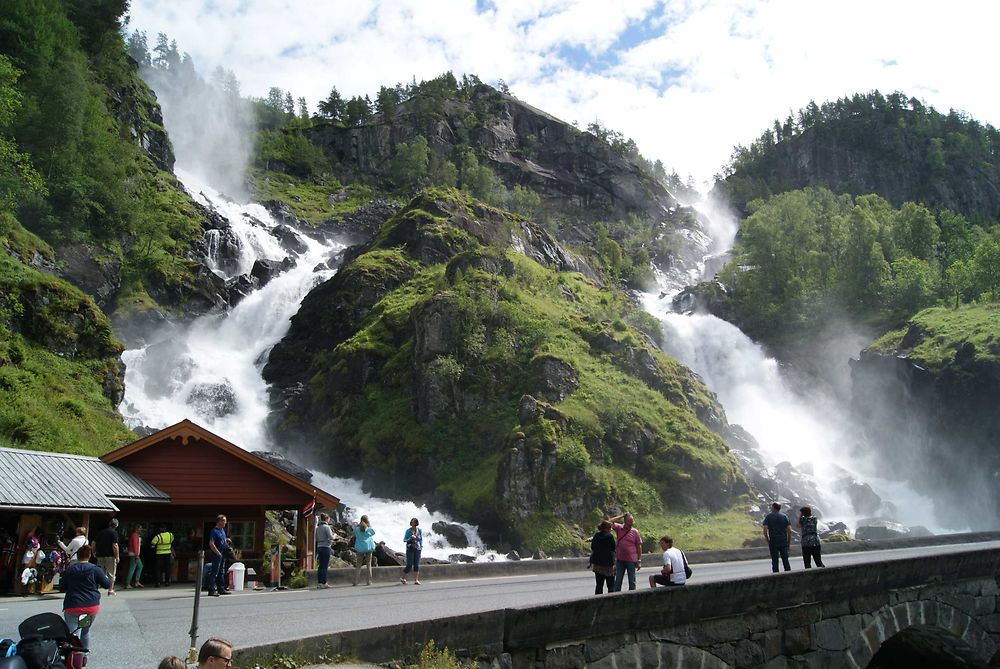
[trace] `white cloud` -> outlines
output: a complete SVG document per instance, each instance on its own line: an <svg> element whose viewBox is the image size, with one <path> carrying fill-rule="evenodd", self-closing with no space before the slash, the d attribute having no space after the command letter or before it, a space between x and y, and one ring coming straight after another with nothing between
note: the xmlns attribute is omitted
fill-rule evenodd
<svg viewBox="0 0 1000 669"><path fill-rule="evenodd" d="M818 102L877 88L883 91L901 90L941 109L960 108L986 124L1000 125L1000 95L983 77L996 61L992 31L1000 22L1000 4L962 0L943 6L940 2L895 0L875 3L853 0L823 3L794 0L713 0L606 2L599 0L498 0L479 13L474 0L379 2L296 2L292 0L216 0L212 2L133 0L131 26L152 33L167 32L206 74L219 65L235 70L245 94L263 95L275 85L317 104L335 84L344 96L374 94L380 86L433 77L449 69L459 75L472 72L488 82L504 78L518 97L563 119L584 125L595 119L637 141L643 153L687 174L706 180L726 162L734 145L751 141L777 117L783 117L814 99ZM585 66L559 58L562 48L585 52L604 63L624 32L637 22L644 23L646 41L614 54L611 67Z"/></svg>

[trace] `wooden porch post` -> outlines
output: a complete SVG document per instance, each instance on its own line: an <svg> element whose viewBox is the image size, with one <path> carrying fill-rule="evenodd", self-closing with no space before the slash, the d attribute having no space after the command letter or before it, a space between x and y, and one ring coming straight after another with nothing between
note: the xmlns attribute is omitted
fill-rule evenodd
<svg viewBox="0 0 1000 669"><path fill-rule="evenodd" d="M307 525L306 520L303 516L300 509L297 509L296 520L296 534L295 536L297 561L299 565L300 569L306 569L307 559L307 548L306 529Z"/></svg>

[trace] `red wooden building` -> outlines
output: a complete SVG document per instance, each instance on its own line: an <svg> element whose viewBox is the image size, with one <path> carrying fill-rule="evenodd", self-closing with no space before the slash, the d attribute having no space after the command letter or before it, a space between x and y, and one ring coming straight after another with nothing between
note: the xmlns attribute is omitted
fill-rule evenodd
<svg viewBox="0 0 1000 669"><path fill-rule="evenodd" d="M265 512L269 510L301 510L314 499L317 508L335 509L340 502L337 497L237 446L187 419L102 456L101 461L126 471L169 495L170 503L120 502L119 521L128 528L138 523L148 530L167 524L176 539L178 581L194 579L196 552L202 548L217 515L225 514L229 521L227 532L244 563L260 565L264 557ZM298 513L295 537L296 555L301 567L312 565L311 522Z"/></svg>

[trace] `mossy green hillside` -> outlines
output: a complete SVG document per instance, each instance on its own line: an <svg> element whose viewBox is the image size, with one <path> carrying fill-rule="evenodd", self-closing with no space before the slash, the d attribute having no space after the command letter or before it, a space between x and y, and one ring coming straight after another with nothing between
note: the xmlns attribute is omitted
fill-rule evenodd
<svg viewBox="0 0 1000 669"><path fill-rule="evenodd" d="M375 191L369 187L360 183L344 186L331 176L319 178L305 179L278 172L253 168L248 172L248 182L256 200L262 201L275 200L285 203L296 216L313 225L319 225L355 211L374 197Z"/></svg>
<svg viewBox="0 0 1000 669"><path fill-rule="evenodd" d="M702 409L716 407L712 396L693 375L659 350L643 332L655 327L624 292L600 287L581 274L548 267L510 248L510 237L522 220L478 204L456 191L427 192L389 221L370 249L340 271L337 297L324 296L324 302L370 304L349 327L338 321L339 338L311 359L308 407L300 422L317 421L320 440L329 445L325 453L336 463L415 491L444 493L459 514L504 526L528 547L578 553L585 530L597 517L628 507L647 514L688 513L697 508L725 511L743 480L722 439L697 418ZM514 447L547 462L544 481L533 481L540 499L525 517L500 498L511 494L497 473ZM547 360L572 370L576 380L564 397L549 397L546 416L526 419L518 413L524 396L545 396L540 369Z"/></svg>
<svg viewBox="0 0 1000 669"><path fill-rule="evenodd" d="M926 309L916 314L902 327L886 333L872 344L871 348L876 351L892 354L902 352L904 340L909 340L906 355L913 362L934 372L939 372L954 360L956 352L967 344L973 344L975 361L1000 364L1000 303L991 302L978 304L962 305L956 309L945 307L937 307Z"/></svg>
<svg viewBox="0 0 1000 669"><path fill-rule="evenodd" d="M111 398L121 394L120 344L114 339L110 324L91 299L64 281L17 262L5 254L0 254L0 444L9 447L99 455L135 439L124 426ZM31 239L23 233L13 233L14 238Z"/></svg>

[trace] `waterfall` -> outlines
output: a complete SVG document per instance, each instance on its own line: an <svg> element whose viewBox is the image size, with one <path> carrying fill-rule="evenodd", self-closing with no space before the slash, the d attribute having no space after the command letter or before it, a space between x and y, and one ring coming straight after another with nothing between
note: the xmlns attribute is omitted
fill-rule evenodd
<svg viewBox="0 0 1000 669"><path fill-rule="evenodd" d="M126 365L125 398L120 408L128 426L162 428L188 417L246 450L281 450L269 441L265 423L269 410L267 386L260 375L271 349L284 335L303 298L311 289L334 274L326 262L345 245L298 231L304 250L297 254L285 250L274 233L279 225L263 207L255 203L238 203L228 199L194 174L178 168L177 175L193 198L229 220L228 229L211 231L206 238L209 268L227 280L249 273L257 260L281 261L291 258L291 267L242 299L226 312L202 316L185 326L170 326L149 339L149 343L122 353ZM349 507L348 515L368 514L382 541L395 550L403 549L403 535L411 517L418 517L425 532L425 555L443 558L458 552L472 552L484 560L498 557L485 549L474 526L462 525L471 548L455 548L430 528L433 521L455 523L452 519L407 502L370 497L364 493L359 481L331 478L314 471L315 482L338 496Z"/></svg>
<svg viewBox="0 0 1000 669"><path fill-rule="evenodd" d="M853 527L863 514L856 513L844 491L837 488L836 481L848 477L867 484L885 501L890 502L899 522L905 525L922 525L941 532L945 528L934 528L933 501L882 474L856 449L857 437L850 432L847 412L837 399L817 391L807 394L792 386L777 361L732 324L711 315L674 313L671 299L688 284L711 278L727 259L739 223L723 210L704 205L696 205L710 241L686 233L690 251L669 273L657 272L658 291L642 295L645 309L660 319L663 327L663 350L700 375L705 384L716 393L730 421L747 429L758 442L763 459L770 468L787 460L809 479L819 494L818 509L826 520L840 520Z"/></svg>

